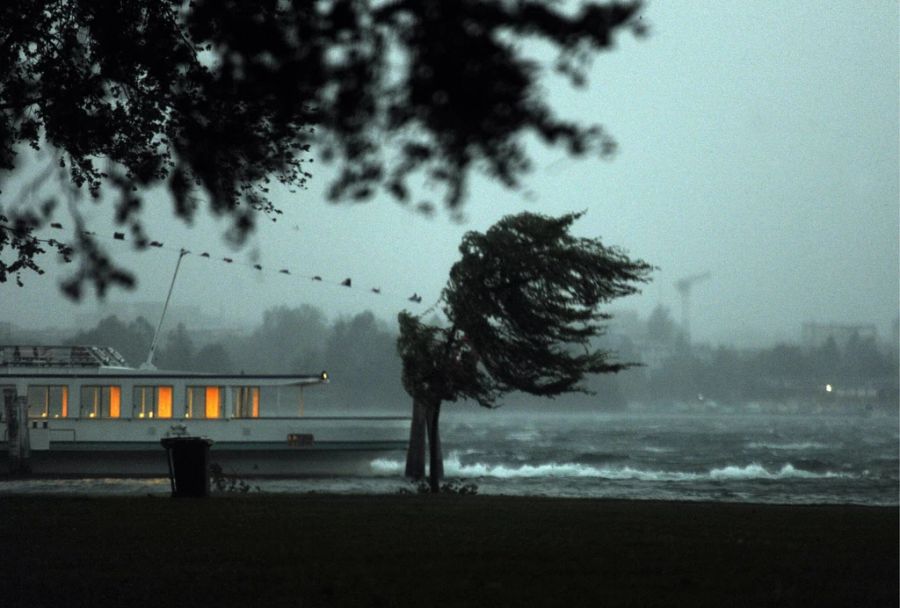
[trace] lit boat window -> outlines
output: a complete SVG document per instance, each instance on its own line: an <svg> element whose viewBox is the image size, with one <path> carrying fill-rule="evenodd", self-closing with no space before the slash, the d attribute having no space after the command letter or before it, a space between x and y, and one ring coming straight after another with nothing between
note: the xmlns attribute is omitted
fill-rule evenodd
<svg viewBox="0 0 900 608"><path fill-rule="evenodd" d="M255 386L240 386L232 388L233 417L238 418L258 418L260 414L260 388Z"/></svg>
<svg viewBox="0 0 900 608"><path fill-rule="evenodd" d="M206 403L205 412L207 418L219 418L221 413L221 389L218 387L206 387Z"/></svg>
<svg viewBox="0 0 900 608"><path fill-rule="evenodd" d="M173 402L172 404L173 388L170 386L162 386L157 388L157 409L156 413L158 418L171 418L172 416Z"/></svg>
<svg viewBox="0 0 900 608"><path fill-rule="evenodd" d="M144 386L138 385L134 387L133 398L133 418L137 419L144 418L171 418L173 411L173 386Z"/></svg>
<svg viewBox="0 0 900 608"><path fill-rule="evenodd" d="M109 417L112 418L119 418L121 415L121 388L118 386L109 386L110 392Z"/></svg>
<svg viewBox="0 0 900 608"><path fill-rule="evenodd" d="M81 387L80 402L80 417L85 418L119 418L121 414L121 387L104 385L85 385Z"/></svg>
<svg viewBox="0 0 900 608"><path fill-rule="evenodd" d="M43 418L52 417L56 418L68 416L68 387L57 385L30 385L27 390L28 416L34 418Z"/></svg>
<svg viewBox="0 0 900 608"><path fill-rule="evenodd" d="M224 409L225 393L223 388L219 386L188 386L186 390L185 403L185 418L221 418L225 412Z"/></svg>

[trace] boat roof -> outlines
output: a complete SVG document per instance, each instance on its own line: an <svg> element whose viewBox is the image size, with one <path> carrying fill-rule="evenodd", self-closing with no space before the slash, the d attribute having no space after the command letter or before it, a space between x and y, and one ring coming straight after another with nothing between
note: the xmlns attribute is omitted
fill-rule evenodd
<svg viewBox="0 0 900 608"><path fill-rule="evenodd" d="M54 346L32 345L0 345L0 367L58 367L81 368L114 367L128 367L127 361L112 347L75 345Z"/></svg>
<svg viewBox="0 0 900 608"><path fill-rule="evenodd" d="M98 346L58 346L0 345L0 384L3 376L27 379L43 378L113 377L119 379L138 379L160 383L169 380L181 381L195 379L199 381L215 381L222 384L259 384L288 386L327 383L329 378L326 372L314 374L275 374L215 373L146 369L137 369L130 367L122 356L114 348Z"/></svg>

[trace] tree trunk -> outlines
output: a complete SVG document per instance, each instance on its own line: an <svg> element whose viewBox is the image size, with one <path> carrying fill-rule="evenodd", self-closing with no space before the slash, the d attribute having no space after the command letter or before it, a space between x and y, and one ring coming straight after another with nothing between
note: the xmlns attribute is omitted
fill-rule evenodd
<svg viewBox="0 0 900 608"><path fill-rule="evenodd" d="M440 401L434 402L414 398L410 434L405 471L406 477L415 480L421 480L425 478L425 453L426 441L428 445L428 480L432 492L438 492L444 475L443 460L439 430Z"/></svg>
<svg viewBox="0 0 900 608"><path fill-rule="evenodd" d="M427 425L426 418L425 405L420 399L413 398L413 409L405 471L405 477L418 481L425 478L425 459L426 429Z"/></svg>
<svg viewBox="0 0 900 608"><path fill-rule="evenodd" d="M432 493L438 493L440 490L440 482L444 477L443 459L440 440L439 430L440 400L436 403L427 405L425 409L426 415L429 449L429 483Z"/></svg>

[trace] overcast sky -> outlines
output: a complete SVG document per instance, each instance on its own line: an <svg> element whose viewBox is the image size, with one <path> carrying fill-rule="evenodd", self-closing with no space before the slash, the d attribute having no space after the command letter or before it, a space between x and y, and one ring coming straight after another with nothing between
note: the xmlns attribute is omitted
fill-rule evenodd
<svg viewBox="0 0 900 608"><path fill-rule="evenodd" d="M898 94L898 5L895 1L845 2L741 2L653 2L643 12L652 35L639 41L625 33L613 51L597 58L588 89L573 91L550 80L546 85L561 115L603 124L621 144L612 161L585 160L573 163L560 151L534 148L537 167L527 180L528 193L506 191L482 178L473 182L464 210L467 221L457 224L443 211L429 219L383 198L364 205L333 206L323 201L328 171L318 172L310 189L296 194L278 193L274 199L286 214L275 224L264 222L248 247L234 254L222 241L220 223L203 217L191 229L171 222L169 204L161 194L150 197L156 208L148 216L150 236L166 243L249 261L254 248L268 273L190 256L185 258L173 298L175 304L200 304L206 312L257 319L268 306L307 303L322 307L331 315L352 314L368 309L389 320L405 306L422 311L438 297L465 230L484 230L504 215L525 209L550 214L587 209L575 231L621 247L661 268L643 294L613 305L647 314L658 302L670 306L677 319L681 309L673 281L708 269L712 278L694 289L692 327L695 340L716 343L798 338L802 321L876 323L884 338L898 311L900 191L898 187ZM28 279L28 287L0 286L4 318L24 325L51 324L80 309L64 301L56 286L66 268ZM113 293L112 300L164 300L177 254L166 250L135 254L111 243L140 278L138 291ZM90 228L111 235L108 206L87 208ZM283 267L336 282L351 276L354 289L278 274ZM405 301L413 291L424 296L420 306Z"/></svg>

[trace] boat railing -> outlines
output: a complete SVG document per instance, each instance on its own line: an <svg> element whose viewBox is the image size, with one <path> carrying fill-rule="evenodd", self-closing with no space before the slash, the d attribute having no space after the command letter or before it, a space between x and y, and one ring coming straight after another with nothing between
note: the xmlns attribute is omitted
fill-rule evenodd
<svg viewBox="0 0 900 608"><path fill-rule="evenodd" d="M95 367L128 367L127 361L112 347L75 345L69 346L13 345L0 345L0 367L72 367L76 368Z"/></svg>

